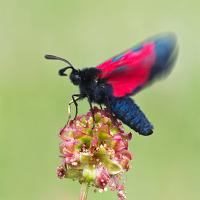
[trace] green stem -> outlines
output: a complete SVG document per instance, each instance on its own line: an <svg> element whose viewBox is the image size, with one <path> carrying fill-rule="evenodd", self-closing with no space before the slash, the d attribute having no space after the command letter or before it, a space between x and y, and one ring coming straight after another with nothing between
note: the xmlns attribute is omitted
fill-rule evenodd
<svg viewBox="0 0 200 200"><path fill-rule="evenodd" d="M80 200L87 200L87 197L89 185L87 182L83 182L81 186L80 196Z"/></svg>

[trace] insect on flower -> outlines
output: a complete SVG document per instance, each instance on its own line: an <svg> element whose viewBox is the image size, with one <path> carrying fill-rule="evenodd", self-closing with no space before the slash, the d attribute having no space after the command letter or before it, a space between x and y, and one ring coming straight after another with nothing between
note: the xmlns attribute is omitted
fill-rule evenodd
<svg viewBox="0 0 200 200"><path fill-rule="evenodd" d="M92 109L92 103L96 103L100 105L105 105L115 117L119 119L124 123L137 132L142 135L149 135L153 133L153 127L142 111L140 109L130 97L152 83L156 79L168 74L175 62L178 52L178 48L176 36L172 33L165 33L167 34L158 35L150 38L141 43L114 57L109 59L96 67L80 69L75 69L70 62L62 58L52 55L45 55L45 59L51 59L64 61L68 66L59 70L59 75L66 76L65 72L67 69L71 69L70 79L73 84L79 86L80 94L76 94L72 95L72 100L70 104L74 103L76 107L76 117L78 112L77 101L82 99L87 98L90 106Z"/></svg>

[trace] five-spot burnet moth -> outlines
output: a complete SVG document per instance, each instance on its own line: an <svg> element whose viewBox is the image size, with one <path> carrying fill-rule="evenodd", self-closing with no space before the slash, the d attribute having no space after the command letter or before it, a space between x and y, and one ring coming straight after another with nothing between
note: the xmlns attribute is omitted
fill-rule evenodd
<svg viewBox="0 0 200 200"><path fill-rule="evenodd" d="M156 79L169 73L177 58L178 48L176 36L172 33L167 33L152 37L120 54L114 57L109 59L96 67L86 68L80 70L74 68L70 62L62 58L52 55L45 55L45 58L59 60L66 62L68 66L59 70L59 75L66 76L65 72L67 69L71 69L70 79L73 84L79 86L80 94L72 95L73 102L76 106L76 116L77 114L77 100L87 98L92 109L92 103L96 103L100 105L105 105L115 117L119 119L124 123L137 132L142 135L149 135L153 133L153 127L144 114L130 97L130 96L135 94L150 84Z"/></svg>

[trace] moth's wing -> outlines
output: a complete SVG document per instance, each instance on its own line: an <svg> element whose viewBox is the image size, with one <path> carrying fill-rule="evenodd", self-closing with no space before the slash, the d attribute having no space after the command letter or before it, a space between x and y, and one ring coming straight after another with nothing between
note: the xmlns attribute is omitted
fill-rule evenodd
<svg viewBox="0 0 200 200"><path fill-rule="evenodd" d="M134 94L146 86L150 84L154 80L164 75L168 74L175 62L177 56L178 48L176 36L172 33L168 33L152 37L138 45L112 58L97 66L96 68L100 70L99 78L106 80L106 83L110 85L112 89L112 94L116 97L121 97Z"/></svg>

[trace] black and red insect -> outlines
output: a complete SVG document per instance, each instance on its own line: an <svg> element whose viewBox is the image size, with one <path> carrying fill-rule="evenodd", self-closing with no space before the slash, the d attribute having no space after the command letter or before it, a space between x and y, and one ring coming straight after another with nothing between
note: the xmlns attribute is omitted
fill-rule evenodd
<svg viewBox="0 0 200 200"><path fill-rule="evenodd" d="M115 117L119 119L124 123L137 132L142 135L149 135L153 133L153 127L144 114L130 97L130 96L135 94L150 84L156 79L169 73L175 62L177 55L178 49L176 36L171 33L159 35L150 38L130 49L104 62L96 67L86 68L80 70L74 68L70 62L62 58L52 55L45 55L45 58L49 59L60 60L66 62L68 66L59 70L59 75L66 76L65 72L67 69L71 69L70 79L74 85L78 85L81 93L72 95L73 102L76 107L76 117L77 113L77 100L87 98L90 106L92 109L92 103L96 103L100 105L105 105Z"/></svg>

